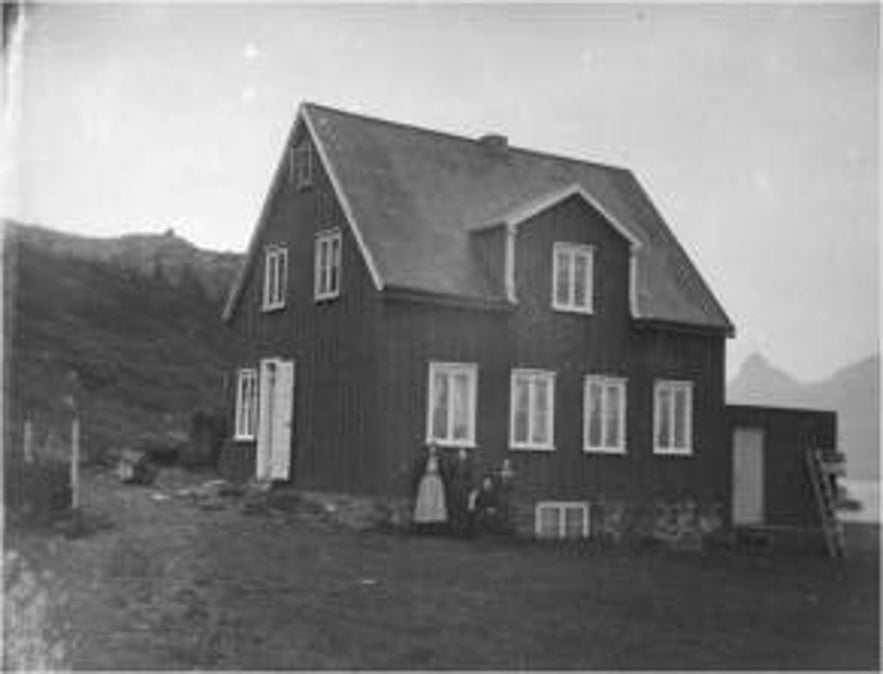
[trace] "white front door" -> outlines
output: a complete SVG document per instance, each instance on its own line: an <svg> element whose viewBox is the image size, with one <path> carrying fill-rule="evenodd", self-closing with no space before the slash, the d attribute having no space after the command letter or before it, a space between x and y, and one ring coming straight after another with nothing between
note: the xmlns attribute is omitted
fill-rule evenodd
<svg viewBox="0 0 883 674"><path fill-rule="evenodd" d="M764 471L764 434L762 430L754 428L735 428L733 434L733 525L762 524L764 521L764 491L763 487Z"/></svg>
<svg viewBox="0 0 883 674"><path fill-rule="evenodd" d="M286 480L290 478L290 467L293 409L295 379L293 361L277 359L265 359L261 361L260 376L260 399L256 464L256 475L258 479L273 479Z"/></svg>

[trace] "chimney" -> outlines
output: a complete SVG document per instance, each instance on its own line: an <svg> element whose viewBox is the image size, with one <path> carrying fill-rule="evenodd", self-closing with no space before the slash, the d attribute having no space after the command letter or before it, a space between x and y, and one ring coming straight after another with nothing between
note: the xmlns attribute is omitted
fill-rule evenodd
<svg viewBox="0 0 883 674"><path fill-rule="evenodd" d="M486 134L479 137L479 142L487 148L499 151L506 151L508 147L508 139L505 135L492 133Z"/></svg>

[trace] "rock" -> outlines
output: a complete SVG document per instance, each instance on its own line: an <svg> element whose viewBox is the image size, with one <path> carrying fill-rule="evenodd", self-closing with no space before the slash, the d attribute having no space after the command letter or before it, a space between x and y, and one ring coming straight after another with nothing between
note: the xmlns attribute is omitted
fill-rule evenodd
<svg viewBox="0 0 883 674"><path fill-rule="evenodd" d="M156 469L149 460L146 453L133 450L126 449L122 451L117 467L118 476L123 483L128 484L148 485L152 483L156 476Z"/></svg>

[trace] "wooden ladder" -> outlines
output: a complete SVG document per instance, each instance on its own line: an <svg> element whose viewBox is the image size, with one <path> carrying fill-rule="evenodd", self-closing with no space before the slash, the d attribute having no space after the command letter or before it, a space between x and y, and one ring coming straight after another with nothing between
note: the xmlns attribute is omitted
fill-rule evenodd
<svg viewBox="0 0 883 674"><path fill-rule="evenodd" d="M810 477L819 510L821 524L828 553L830 557L841 557L845 556L844 534L842 522L838 519L837 506L836 476L842 474L843 470L842 455L820 449L810 449L807 453L807 463Z"/></svg>

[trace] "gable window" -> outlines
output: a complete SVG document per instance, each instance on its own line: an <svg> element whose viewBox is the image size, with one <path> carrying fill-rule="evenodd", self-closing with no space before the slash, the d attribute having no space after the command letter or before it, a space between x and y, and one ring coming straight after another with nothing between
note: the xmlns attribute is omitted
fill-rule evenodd
<svg viewBox="0 0 883 674"><path fill-rule="evenodd" d="M234 431L234 437L238 440L254 440L256 431L258 392L258 378L256 369L240 369L238 373Z"/></svg>
<svg viewBox="0 0 883 674"><path fill-rule="evenodd" d="M340 293L341 255L341 234L339 229L320 232L316 235L315 252L314 293L316 300L332 299L338 297Z"/></svg>
<svg viewBox="0 0 883 674"><path fill-rule="evenodd" d="M555 376L554 372L534 370L513 370L511 379L510 447L518 449L554 450L554 390Z"/></svg>
<svg viewBox="0 0 883 674"><path fill-rule="evenodd" d="M313 162L313 153L312 148L309 142L305 142L299 147L291 148L289 152L289 179L294 182L296 189L302 189L312 185Z"/></svg>
<svg viewBox="0 0 883 674"><path fill-rule="evenodd" d="M535 533L538 538L551 539L572 539L587 538L589 534L589 507L587 502L566 502L544 501L537 503L535 510Z"/></svg>
<svg viewBox="0 0 883 674"><path fill-rule="evenodd" d="M587 376L585 380L584 395L584 451L589 452L614 453L625 453L626 383L624 379L596 376Z"/></svg>
<svg viewBox="0 0 883 674"><path fill-rule="evenodd" d="M287 247L280 245L267 246L265 251L263 309L267 311L284 308L286 299L287 275Z"/></svg>
<svg viewBox="0 0 883 674"><path fill-rule="evenodd" d="M558 242L553 245L553 287L552 306L557 310L584 313L593 313L593 248L590 246Z"/></svg>
<svg viewBox="0 0 883 674"><path fill-rule="evenodd" d="M469 363L447 363L431 362L429 369L429 384L427 441L436 442L443 445L471 447L475 445L476 391L477 385L477 365Z"/></svg>
<svg viewBox="0 0 883 674"><path fill-rule="evenodd" d="M654 454L692 454L692 382L659 380L655 383L654 392Z"/></svg>

